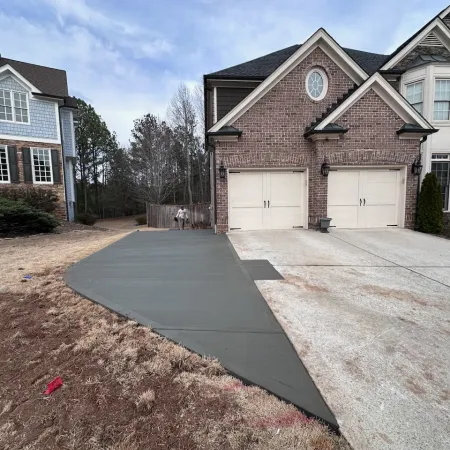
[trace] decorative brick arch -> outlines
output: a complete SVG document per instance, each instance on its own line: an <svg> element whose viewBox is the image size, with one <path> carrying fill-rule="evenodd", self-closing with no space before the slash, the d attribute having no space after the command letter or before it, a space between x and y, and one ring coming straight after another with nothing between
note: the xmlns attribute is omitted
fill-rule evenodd
<svg viewBox="0 0 450 450"><path fill-rule="evenodd" d="M220 156L221 159L216 161L219 166L222 161L225 167L238 168L262 168L269 167L273 168L278 167L306 167L308 162L305 154L290 152L292 153L275 151L271 152L260 153L254 152L235 154L224 154Z"/></svg>
<svg viewBox="0 0 450 450"><path fill-rule="evenodd" d="M337 165L341 164L345 165L349 164L368 165L373 165L381 163L387 164L408 165L412 164L416 155L410 153L396 152L388 150L353 150L351 151L343 151L329 154L328 158L331 165Z"/></svg>

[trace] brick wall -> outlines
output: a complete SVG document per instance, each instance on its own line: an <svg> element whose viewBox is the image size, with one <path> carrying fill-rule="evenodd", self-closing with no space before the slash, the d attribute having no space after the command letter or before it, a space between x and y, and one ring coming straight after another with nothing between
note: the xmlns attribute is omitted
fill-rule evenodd
<svg viewBox="0 0 450 450"><path fill-rule="evenodd" d="M67 215L66 211L65 196L62 172L62 147L58 144L46 144L27 141L21 141L0 139L0 145L12 145L17 147L17 157L19 177L19 183L7 184L0 184L0 197L2 187L14 187L19 189L28 186L33 186L48 190L54 191L58 196L59 200L56 209L54 213L57 218L61 220L65 220ZM58 149L60 153L59 157L61 178L62 182L61 184L40 184L24 183L24 176L22 154L22 147L34 147L54 149Z"/></svg>
<svg viewBox="0 0 450 450"><path fill-rule="evenodd" d="M333 165L385 165L408 166L407 177L406 217L405 226L412 227L414 223L415 203L418 179L410 175L411 165L420 150L418 140L400 140L396 132L404 123L374 91L370 91L336 122L350 129L341 139L311 143L303 137L304 129L332 103L349 89L354 84L320 49L316 49L302 64L296 68L232 125L244 132L237 142L216 142L217 210L217 232L224 232L228 230L228 191L227 180L219 179L218 168L222 161L227 168L263 168L302 167L309 169L309 227L315 227L319 217L325 217L327 209L327 179L320 174L320 167L325 153ZM329 90L324 100L316 103L310 99L305 90L305 79L308 72L313 66L319 66L325 69L329 78Z"/></svg>

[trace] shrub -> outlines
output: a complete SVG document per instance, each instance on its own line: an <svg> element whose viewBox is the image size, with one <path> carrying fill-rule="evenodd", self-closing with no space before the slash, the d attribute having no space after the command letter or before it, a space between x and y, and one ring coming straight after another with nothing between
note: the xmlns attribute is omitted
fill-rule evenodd
<svg viewBox="0 0 450 450"><path fill-rule="evenodd" d="M50 232L60 224L55 217L49 214L31 206L22 201L14 201L0 197L0 235L13 235Z"/></svg>
<svg viewBox="0 0 450 450"><path fill-rule="evenodd" d="M77 221L85 225L89 225L91 226L95 224L98 218L96 215L90 212L85 213L85 212L81 213L78 213L77 216Z"/></svg>
<svg viewBox="0 0 450 450"><path fill-rule="evenodd" d="M416 223L418 231L435 234L439 234L443 228L443 206L442 202L441 189L435 174L427 173L424 178L419 196L417 219Z"/></svg>
<svg viewBox="0 0 450 450"><path fill-rule="evenodd" d="M139 216L135 218L136 223L140 226L147 225L147 218L144 214L143 216Z"/></svg>
<svg viewBox="0 0 450 450"><path fill-rule="evenodd" d="M33 207L41 210L45 212L50 213L54 211L58 202L58 195L52 190L31 186L23 187L3 186L0 192L0 197L15 201L22 201Z"/></svg>

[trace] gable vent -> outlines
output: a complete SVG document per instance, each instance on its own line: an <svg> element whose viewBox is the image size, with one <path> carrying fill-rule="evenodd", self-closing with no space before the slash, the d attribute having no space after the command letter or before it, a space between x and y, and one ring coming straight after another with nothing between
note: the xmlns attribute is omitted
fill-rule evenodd
<svg viewBox="0 0 450 450"><path fill-rule="evenodd" d="M434 47L443 47L443 45L433 32L430 32L420 43L420 45Z"/></svg>
<svg viewBox="0 0 450 450"><path fill-rule="evenodd" d="M442 19L443 21L447 26L448 27L450 28L450 14L449 14Z"/></svg>

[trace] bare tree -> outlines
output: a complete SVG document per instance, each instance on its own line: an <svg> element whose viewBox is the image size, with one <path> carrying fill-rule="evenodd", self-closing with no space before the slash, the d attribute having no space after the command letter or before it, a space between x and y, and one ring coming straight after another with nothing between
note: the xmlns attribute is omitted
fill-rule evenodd
<svg viewBox="0 0 450 450"><path fill-rule="evenodd" d="M196 117L192 94L183 82L179 86L170 103L168 113L173 126L175 128L179 129L180 133L180 137L184 152L186 156L187 164L187 180L186 178L189 200L189 204L193 204L192 195L192 182L191 151L193 150L195 135L196 121Z"/></svg>
<svg viewBox="0 0 450 450"><path fill-rule="evenodd" d="M136 199L142 202L148 202L156 204L162 204L170 195L172 191L173 166L171 155L171 131L164 121L151 114L147 114L143 118L135 120L132 132L133 139L131 142L131 164L135 182L134 186Z"/></svg>

